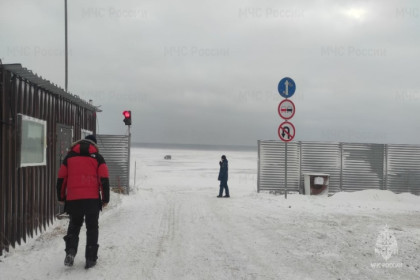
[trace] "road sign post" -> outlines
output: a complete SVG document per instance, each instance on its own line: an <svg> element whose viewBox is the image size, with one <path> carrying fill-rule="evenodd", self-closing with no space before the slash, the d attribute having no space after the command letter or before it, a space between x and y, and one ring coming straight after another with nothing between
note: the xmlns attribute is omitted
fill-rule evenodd
<svg viewBox="0 0 420 280"><path fill-rule="evenodd" d="M285 142L285 191L284 189L285 195L285 199L287 199L287 147L288 142Z"/></svg>
<svg viewBox="0 0 420 280"><path fill-rule="evenodd" d="M285 98L283 101L281 101L278 107L278 112L280 117L285 120L283 123L281 123L278 129L278 135L281 140L285 143L285 185L284 189L285 193L285 199L287 199L287 157L288 149L287 144L294 139L296 131L294 125L289 121L294 115L296 110L294 103L287 98L291 98L294 94L296 89L296 85L294 81L290 77L286 77L281 79L278 85L278 91L281 96Z"/></svg>

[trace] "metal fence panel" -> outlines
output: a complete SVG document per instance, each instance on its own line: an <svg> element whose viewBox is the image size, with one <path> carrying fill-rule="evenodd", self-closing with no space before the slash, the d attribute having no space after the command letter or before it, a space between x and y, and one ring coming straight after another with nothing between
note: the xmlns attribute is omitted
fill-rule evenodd
<svg viewBox="0 0 420 280"><path fill-rule="evenodd" d="M340 143L332 143L310 142L298 142L301 146L301 190L305 189L304 188L304 177L303 173L325 173L330 175L329 187L329 191L332 192L340 191L341 161L341 147Z"/></svg>
<svg viewBox="0 0 420 280"><path fill-rule="evenodd" d="M288 190L298 190L303 193L304 185L303 174L312 172L317 173L326 173L330 175L329 193L340 191L355 191L369 189L386 189L397 193L408 192L419 195L420 191L420 146L412 145L396 145L349 143L297 142L288 143L288 158L287 162L288 176ZM285 150L285 144L279 141L267 140L259 140L258 145L259 152L258 159L258 191L265 190L284 190Z"/></svg>
<svg viewBox="0 0 420 280"><path fill-rule="evenodd" d="M99 148L100 153L104 158L107 164L109 171L110 187L121 187L125 189L127 194L129 183L129 135L97 135L97 140Z"/></svg>
<svg viewBox="0 0 420 280"><path fill-rule="evenodd" d="M343 143L343 165L342 186L342 190L347 191L355 191L367 189L383 189L384 172L383 168L384 164L384 144L370 144L348 143Z"/></svg>
<svg viewBox="0 0 420 280"><path fill-rule="evenodd" d="M387 189L397 193L405 192L409 192L420 195L420 146L408 145L388 145L387 154L388 154L387 175Z"/></svg>
<svg viewBox="0 0 420 280"><path fill-rule="evenodd" d="M259 141L259 159L258 186L258 190L283 190L285 186L285 152L286 144L280 141ZM299 156L300 150L298 144L293 142L287 144L287 189L290 191L299 191L300 180L300 165L299 161L300 155Z"/></svg>

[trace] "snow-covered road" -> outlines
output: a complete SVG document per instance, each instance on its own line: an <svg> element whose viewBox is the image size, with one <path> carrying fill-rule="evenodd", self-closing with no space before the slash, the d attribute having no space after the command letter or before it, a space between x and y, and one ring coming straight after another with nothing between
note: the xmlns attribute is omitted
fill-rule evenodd
<svg viewBox="0 0 420 280"><path fill-rule="evenodd" d="M64 220L58 221L44 233L0 258L0 279L343 279L420 279L420 198L409 194L396 195L386 191L368 191L338 194L331 197L311 197L290 194L286 201L284 197L264 193L256 194L256 174L257 156L255 152L226 152L229 162L229 183L232 198L216 198L218 187L217 179L219 152L207 151L145 149L133 149L133 161L137 161L137 183L130 196L113 194L111 204L100 216L100 244L98 265L90 270L84 270L84 227L82 230L79 251L72 268L63 267L64 245L63 239L68 221ZM375 252L378 237L387 225L397 244L399 251L386 260ZM164 154L172 154L172 160L163 160Z"/></svg>

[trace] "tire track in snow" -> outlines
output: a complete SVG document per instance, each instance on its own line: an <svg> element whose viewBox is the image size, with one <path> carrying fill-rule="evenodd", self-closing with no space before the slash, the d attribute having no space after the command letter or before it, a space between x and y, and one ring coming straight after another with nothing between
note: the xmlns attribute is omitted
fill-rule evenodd
<svg viewBox="0 0 420 280"><path fill-rule="evenodd" d="M174 239L175 225L175 210L174 206L172 202L170 202L163 214L160 224L159 237L158 246L155 255L158 258L164 253L168 243Z"/></svg>
<svg viewBox="0 0 420 280"><path fill-rule="evenodd" d="M152 246L149 255L151 262L149 268L145 272L146 279L158 279L160 278L155 276L159 266L159 262L166 258L166 254L168 250L174 242L176 232L178 228L179 214L178 208L173 200L173 195L168 195L164 195L165 200L165 204L164 209L160 217L159 225L158 229L156 233L156 244Z"/></svg>

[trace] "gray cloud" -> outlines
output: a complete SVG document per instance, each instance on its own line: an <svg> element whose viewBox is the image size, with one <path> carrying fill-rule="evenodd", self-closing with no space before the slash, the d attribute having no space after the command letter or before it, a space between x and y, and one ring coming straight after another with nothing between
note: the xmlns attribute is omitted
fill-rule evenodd
<svg viewBox="0 0 420 280"><path fill-rule="evenodd" d="M277 128L282 121L277 113L277 106L282 99L277 92L277 83L285 76L293 77L298 89L292 98L298 111L292 120L296 128L296 140L345 141L391 143L418 143L420 134L420 81L417 77L417 70L420 59L420 5L415 1L228 1L175 1L88 1L69 1L69 90L102 106L104 112L99 114L99 133L125 133L121 112L127 108L133 111L133 141L214 144L256 144L257 139L278 139ZM18 63L59 84L64 85L64 34L63 3L55 1L21 1L3 1L0 5L0 30L2 37L0 44L0 56L4 63Z"/></svg>

